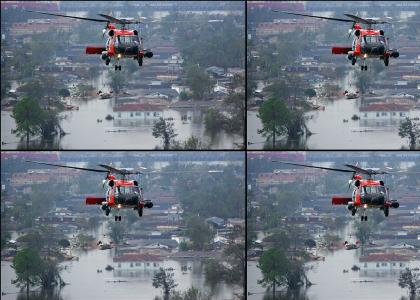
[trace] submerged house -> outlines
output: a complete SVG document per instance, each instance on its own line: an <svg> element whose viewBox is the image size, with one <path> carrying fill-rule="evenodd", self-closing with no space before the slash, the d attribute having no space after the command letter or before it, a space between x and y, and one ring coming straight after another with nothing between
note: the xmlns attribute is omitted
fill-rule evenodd
<svg viewBox="0 0 420 300"><path fill-rule="evenodd" d="M127 254L123 254L119 256L113 257L113 264L114 270L119 271L150 271L157 270L163 266L163 260L161 256L144 253L140 254L135 254L129 253Z"/></svg>
<svg viewBox="0 0 420 300"><path fill-rule="evenodd" d="M162 105L158 105L143 103L125 103L117 105L113 108L114 116L114 120L153 120L158 119L163 116L163 109Z"/></svg>
<svg viewBox="0 0 420 300"><path fill-rule="evenodd" d="M377 253L359 257L359 261L361 264L361 270L372 271L397 271L404 270L405 268L410 266L410 257L406 255L393 254L381 253Z"/></svg>
<svg viewBox="0 0 420 300"><path fill-rule="evenodd" d="M408 115L410 109L408 105L396 103L373 103L366 106L360 107L359 112L360 110L360 116L359 114L361 120L383 120L381 121L390 120L398 120L405 119Z"/></svg>

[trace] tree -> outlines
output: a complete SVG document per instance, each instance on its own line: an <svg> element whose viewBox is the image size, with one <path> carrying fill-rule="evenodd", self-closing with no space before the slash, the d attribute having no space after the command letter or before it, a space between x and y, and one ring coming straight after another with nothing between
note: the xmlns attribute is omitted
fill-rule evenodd
<svg viewBox="0 0 420 300"><path fill-rule="evenodd" d="M59 246L64 248L69 247L70 247L70 243L69 240L65 239L60 239L58 242L58 244Z"/></svg>
<svg viewBox="0 0 420 300"><path fill-rule="evenodd" d="M125 71L121 72L113 72L111 71L107 74L109 74L108 79L108 83L113 90L115 94L119 94L125 86L127 82L127 76L123 75L125 74Z"/></svg>
<svg viewBox="0 0 420 300"><path fill-rule="evenodd" d="M210 93L214 84L213 81L206 72L197 65L192 65L187 68L186 81L187 85L191 88L193 95L194 100L204 100L204 97Z"/></svg>
<svg viewBox="0 0 420 300"><path fill-rule="evenodd" d="M226 123L225 128L228 132L235 132L242 133L243 138L245 144L246 138L246 133L245 129L246 119L246 114L245 93L231 93L224 101L225 104L232 118L228 118Z"/></svg>
<svg viewBox="0 0 420 300"><path fill-rule="evenodd" d="M316 91L312 88L307 88L309 89L305 89L304 92L305 96L312 98L312 97L316 96Z"/></svg>
<svg viewBox="0 0 420 300"><path fill-rule="evenodd" d="M38 80L33 80L31 81L26 83L18 88L17 91L22 93L28 98L35 99L39 102L41 102L46 92L46 87Z"/></svg>
<svg viewBox="0 0 420 300"><path fill-rule="evenodd" d="M126 230L125 228L126 227L121 224L117 222L110 222L109 225L110 223L109 229L110 227L110 231L109 233L112 240L115 244L119 244L122 240Z"/></svg>
<svg viewBox="0 0 420 300"><path fill-rule="evenodd" d="M417 141L420 137L420 128L419 123L407 117L400 125L399 130L399 136L403 138L404 138L408 137L410 146L410 150L415 150L416 145Z"/></svg>
<svg viewBox="0 0 420 300"><path fill-rule="evenodd" d="M186 234L191 240L192 244L192 248L196 250L204 250L208 246L211 241L213 237L213 232L210 228L200 217L196 216L191 216L193 217L188 218L186 224L187 229Z"/></svg>
<svg viewBox="0 0 420 300"><path fill-rule="evenodd" d="M53 110L48 111L44 112L44 116L45 116L41 126L41 133L43 138L46 139L51 139L57 132L56 127L62 134L62 130L59 121L58 116L58 112Z"/></svg>
<svg viewBox="0 0 420 300"><path fill-rule="evenodd" d="M407 268L405 270L401 272L399 279L399 286L402 288L407 288L409 292L410 296L410 300L414 300L416 297L417 292L420 288L420 277L418 273L414 273L411 269Z"/></svg>
<svg viewBox="0 0 420 300"><path fill-rule="evenodd" d="M46 289L50 289L54 287L57 283L61 286L65 285L64 284L59 272L58 265L57 261L53 258L47 258L43 263L43 269L40 275L40 279L41 281L42 287Z"/></svg>
<svg viewBox="0 0 420 300"><path fill-rule="evenodd" d="M259 260L257 267L260 268L263 278L257 282L264 286L271 286L273 294L273 300L275 300L276 286L282 286L286 284L286 279L287 271L289 267L289 262L283 251L279 249L273 248L264 252L264 253Z"/></svg>
<svg viewBox="0 0 420 300"><path fill-rule="evenodd" d="M180 294L175 294L172 298L172 300L209 300L212 298L211 297L203 293L196 288L192 287L182 293L182 295Z"/></svg>
<svg viewBox="0 0 420 300"><path fill-rule="evenodd" d="M43 262L41 258L37 252L29 248L25 248L19 251L13 260L12 267L15 271L17 278L13 283L18 286L22 288L26 287L27 296L29 297L29 290L30 286L38 285L41 281L41 276L43 269Z"/></svg>
<svg viewBox="0 0 420 300"><path fill-rule="evenodd" d="M22 236L17 239L18 242L24 244L26 248L29 248L39 252L44 246L45 244L45 237L40 234L39 232L35 231L36 232L31 232L26 234Z"/></svg>
<svg viewBox="0 0 420 300"><path fill-rule="evenodd" d="M59 90L58 93L60 96L65 97L69 97L70 95L70 93L68 89L64 88L63 88Z"/></svg>
<svg viewBox="0 0 420 300"><path fill-rule="evenodd" d="M257 132L264 136L272 139L272 146L274 150L276 143L276 136L286 134L287 132L287 127L289 116L289 111L283 101L279 100L275 98L271 98L265 102L259 109L257 117L261 119L263 128Z"/></svg>
<svg viewBox="0 0 420 300"><path fill-rule="evenodd" d="M215 259L209 259L205 261L204 269L205 277L207 281L213 284L222 281L226 276L227 270L225 266L222 263Z"/></svg>
<svg viewBox="0 0 420 300"><path fill-rule="evenodd" d="M356 230L355 234L356 236L360 241L361 245L365 245L366 243L369 239L371 235L372 231L372 225L366 222L361 222L356 226Z"/></svg>
<svg viewBox="0 0 420 300"><path fill-rule="evenodd" d="M290 98L292 92L290 88L283 79L279 81L276 81L272 84L264 88L264 92L269 94L271 98L284 99L286 100Z"/></svg>
<svg viewBox="0 0 420 300"><path fill-rule="evenodd" d="M170 272L165 270L166 269L160 268L158 272L154 274L152 283L153 287L162 289L164 295L164 299L167 300L169 299L170 292L177 286L179 285L175 283L174 276L174 272Z"/></svg>
<svg viewBox="0 0 420 300"><path fill-rule="evenodd" d="M80 247L82 248L86 248L88 245L93 239L93 237L88 235L82 234L84 233L79 233L77 236L77 240Z"/></svg>
<svg viewBox="0 0 420 300"><path fill-rule="evenodd" d="M177 135L175 132L174 128L174 124L175 123L166 121L161 117L154 125L152 133L155 138L161 138L163 142L164 148L166 150L170 149L170 144L172 143L174 139Z"/></svg>
<svg viewBox="0 0 420 300"><path fill-rule="evenodd" d="M203 145L203 144L199 138L194 136L192 136L183 142L182 149L189 150L193 150L206 149L210 148L206 145Z"/></svg>
<svg viewBox="0 0 420 300"><path fill-rule="evenodd" d="M42 126L45 119L45 114L39 105L37 101L32 98L25 97L17 103L13 110L12 116L15 120L17 127L15 131L17 135L22 137L26 136L26 145L29 149L29 140L30 136L38 134L42 132Z"/></svg>
<svg viewBox="0 0 420 300"><path fill-rule="evenodd" d="M6 246L8 241L10 240L11 236L10 232L2 232L1 235L1 250L3 250Z"/></svg>
<svg viewBox="0 0 420 300"><path fill-rule="evenodd" d="M209 108L206 113L205 116L204 121L206 130L210 131L211 132L216 132L221 129L224 128L225 122L226 124L226 117L221 112L214 108Z"/></svg>
<svg viewBox="0 0 420 300"><path fill-rule="evenodd" d="M184 91L181 91L179 95L179 100L184 101L188 100L189 98L188 94Z"/></svg>
<svg viewBox="0 0 420 300"><path fill-rule="evenodd" d="M264 241L272 243L275 248L278 248L286 251L289 247L291 243L291 240L287 233L284 231L278 231L264 238Z"/></svg>
<svg viewBox="0 0 420 300"><path fill-rule="evenodd" d="M244 243L239 244L235 243L231 243L224 249L223 253L227 258L229 265L227 274L227 278L226 278L228 282L239 283L244 283L244 279L246 267L245 247Z"/></svg>

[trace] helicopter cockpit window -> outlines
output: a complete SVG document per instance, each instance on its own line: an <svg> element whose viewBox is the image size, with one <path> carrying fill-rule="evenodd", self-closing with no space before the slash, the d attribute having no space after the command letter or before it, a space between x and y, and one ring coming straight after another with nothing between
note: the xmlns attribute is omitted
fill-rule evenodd
<svg viewBox="0 0 420 300"><path fill-rule="evenodd" d="M384 36L376 35L367 35L366 37L365 35L363 39L365 43L385 43L385 39Z"/></svg>
<svg viewBox="0 0 420 300"><path fill-rule="evenodd" d="M135 193L139 194L139 190L138 186L120 186L116 188L118 189L117 190L118 194L131 194Z"/></svg>
<svg viewBox="0 0 420 300"><path fill-rule="evenodd" d="M385 195L385 187L383 186L364 186L362 189L362 193L365 194L371 194L384 193Z"/></svg>
<svg viewBox="0 0 420 300"><path fill-rule="evenodd" d="M134 35L130 36L119 36L117 37L118 43L125 44L135 44L139 45L140 43L139 37Z"/></svg>

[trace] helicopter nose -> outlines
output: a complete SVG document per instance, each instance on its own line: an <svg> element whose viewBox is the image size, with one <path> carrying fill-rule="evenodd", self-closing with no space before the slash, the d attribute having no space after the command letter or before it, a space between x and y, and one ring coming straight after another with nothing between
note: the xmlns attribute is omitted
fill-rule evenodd
<svg viewBox="0 0 420 300"><path fill-rule="evenodd" d="M384 45L380 43L376 44L372 44L366 46L364 50L365 53L372 55L383 55L385 51L385 49Z"/></svg>

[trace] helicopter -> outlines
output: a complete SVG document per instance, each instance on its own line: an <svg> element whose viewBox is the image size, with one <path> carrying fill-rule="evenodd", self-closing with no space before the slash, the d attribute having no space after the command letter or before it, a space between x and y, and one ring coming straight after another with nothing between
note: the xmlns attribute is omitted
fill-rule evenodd
<svg viewBox="0 0 420 300"><path fill-rule="evenodd" d="M388 24L389 22L375 18L364 18L350 14L343 14L351 19L334 18L305 14L274 10L273 11L287 14L308 17L352 23L348 37L350 37L352 33L354 36L353 42L351 47L340 47L338 46L332 47L332 54L342 54L347 55L347 57L354 66L359 58L360 61L361 69L367 71L366 59L373 58L378 58L384 61L384 65L388 66L390 57L395 58L399 58L399 52L395 49L390 49L389 44L389 38L385 38L384 31L383 29L377 30L373 29L373 25L380 24ZM362 28L361 24L367 25L366 29Z"/></svg>
<svg viewBox="0 0 420 300"><path fill-rule="evenodd" d="M85 50L86 54L100 54L106 65L110 64L112 57L114 60L114 69L121 71L121 65L119 64L119 60L125 58L132 58L138 62L139 66L143 66L143 58L153 58L153 52L149 49L144 49L143 37L139 37L139 34L137 30L131 30L125 27L131 24L143 24L143 21L134 20L133 18L118 18L104 14L97 14L105 19L88 18L73 16L62 14L51 13L39 11L25 10L25 11L54 16L83 20L106 23L105 27L103 30L103 37L106 33L108 37L105 47L101 46L87 46ZM112 22L121 26L121 28L117 28Z"/></svg>
<svg viewBox="0 0 420 300"><path fill-rule="evenodd" d="M85 200L86 205L100 205L106 216L109 216L111 209L116 209L115 221L121 221L121 215L119 215L119 210L127 208L137 210L139 217L142 217L144 208L149 209L153 207L153 202L150 200L145 200L144 197L143 188L139 187L138 181L134 180L128 180L126 176L133 175L138 175L143 174L142 172L127 168L117 168L109 165L101 164L97 165L103 169L84 168L73 166L26 160L26 162L34 163L51 166L81 170L102 173L106 173L105 179L103 181L103 185L108 187L105 197L87 196ZM118 175L122 178L118 179L114 174ZM140 169L144 170L147 169L143 167Z"/></svg>
<svg viewBox="0 0 420 300"><path fill-rule="evenodd" d="M367 221L366 210L375 208L378 209L383 210L385 217L389 217L389 208L399 208L399 201L390 199L389 188L386 188L383 180L376 180L372 177L379 175L390 174L386 171L380 170L376 168L362 168L356 165L346 164L344 165L350 169L331 168L311 165L272 160L273 162L290 165L299 166L338 172L352 173L352 177L349 181L349 190L352 185L353 187L352 197L332 196L332 205L346 205L352 216L359 212L362 221ZM367 179L362 179L362 174L367 175Z"/></svg>

